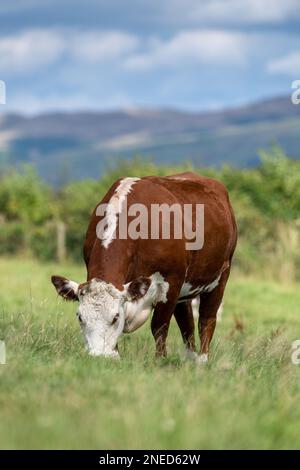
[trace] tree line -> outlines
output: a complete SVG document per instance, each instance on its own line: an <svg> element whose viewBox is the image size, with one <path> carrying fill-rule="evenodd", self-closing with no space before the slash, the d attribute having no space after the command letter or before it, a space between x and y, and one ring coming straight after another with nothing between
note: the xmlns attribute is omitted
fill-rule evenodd
<svg viewBox="0 0 300 470"><path fill-rule="evenodd" d="M112 183L121 176L165 175L189 170L219 179L227 186L237 219L239 234L239 242L235 260L235 267L245 274L258 273L288 281L300 279L300 162L287 157L280 148L275 147L261 153L261 164L257 167L249 169L238 169L225 165L219 169L205 168L196 168L187 162L179 166L162 165L158 166L149 160L137 157L129 161L119 161L114 168L108 171L98 179L88 179L69 182L58 188L51 187L40 178L33 167L26 165L22 169L2 168L0 172L0 255L30 255L46 261L57 259L62 260L66 257L75 261L82 261L82 247L91 211L102 198Z"/></svg>

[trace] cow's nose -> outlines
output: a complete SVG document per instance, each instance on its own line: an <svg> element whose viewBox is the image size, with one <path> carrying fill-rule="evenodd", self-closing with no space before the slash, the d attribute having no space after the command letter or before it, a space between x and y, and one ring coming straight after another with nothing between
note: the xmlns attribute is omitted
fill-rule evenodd
<svg viewBox="0 0 300 470"><path fill-rule="evenodd" d="M114 359L120 359L120 356L117 350L115 349L110 352L99 352L99 351L94 349L90 349L89 351L89 355L91 356L98 357L96 356L100 357L101 356Z"/></svg>

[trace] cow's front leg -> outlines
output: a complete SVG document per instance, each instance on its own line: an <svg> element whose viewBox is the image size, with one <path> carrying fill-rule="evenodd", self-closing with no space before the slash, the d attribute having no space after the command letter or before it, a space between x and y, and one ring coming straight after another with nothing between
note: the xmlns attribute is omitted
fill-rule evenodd
<svg viewBox="0 0 300 470"><path fill-rule="evenodd" d="M167 278L166 280L169 284L169 289L167 295L167 302L160 302L155 306L151 323L151 329L155 340L156 352L156 357L166 356L167 354L166 342L168 334L170 322L171 319L176 306L180 291L183 280L184 273L181 278L179 276L175 278Z"/></svg>
<svg viewBox="0 0 300 470"><path fill-rule="evenodd" d="M176 283L168 280L170 287L169 291L167 295L167 299L168 299L166 303L160 302L156 305L154 311L151 323L151 327L152 333L154 337L156 346L156 357L161 357L167 355L166 343L170 321L176 305L180 290L180 282L177 281Z"/></svg>
<svg viewBox="0 0 300 470"><path fill-rule="evenodd" d="M153 336L155 340L156 348L156 357L163 357L167 355L166 342L170 322L173 312L175 306L170 306L166 304L158 303L154 310L154 311L151 323L151 328Z"/></svg>

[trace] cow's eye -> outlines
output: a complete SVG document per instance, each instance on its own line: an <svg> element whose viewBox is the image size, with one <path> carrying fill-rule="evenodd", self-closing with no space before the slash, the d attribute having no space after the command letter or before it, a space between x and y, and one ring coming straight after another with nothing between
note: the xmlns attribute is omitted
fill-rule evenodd
<svg viewBox="0 0 300 470"><path fill-rule="evenodd" d="M116 324L116 320L117 321L119 317L119 313L117 313L114 317L112 321L112 326L115 322Z"/></svg>

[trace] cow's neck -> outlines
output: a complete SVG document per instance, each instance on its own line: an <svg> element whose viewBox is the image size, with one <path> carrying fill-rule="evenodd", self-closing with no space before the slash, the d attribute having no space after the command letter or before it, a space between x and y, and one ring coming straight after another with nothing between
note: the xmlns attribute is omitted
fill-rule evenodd
<svg viewBox="0 0 300 470"><path fill-rule="evenodd" d="M97 240L94 246L88 267L88 281L95 277L114 284L119 289L121 289L125 283L130 282L134 267L134 251L129 240L113 240L107 249L102 246L100 240Z"/></svg>

